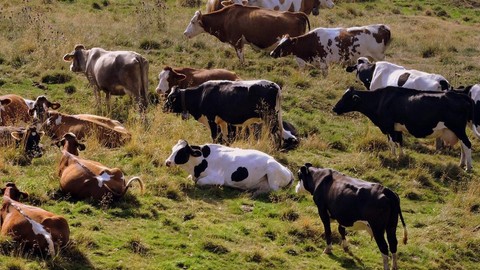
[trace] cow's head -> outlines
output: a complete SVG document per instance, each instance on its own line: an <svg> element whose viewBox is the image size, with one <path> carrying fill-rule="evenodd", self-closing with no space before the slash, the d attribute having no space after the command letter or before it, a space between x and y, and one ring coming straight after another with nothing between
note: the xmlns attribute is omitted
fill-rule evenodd
<svg viewBox="0 0 480 270"><path fill-rule="evenodd" d="M165 164L168 167L175 165L179 165L186 164L189 160L191 156L194 157L198 157L202 156L202 152L200 148L198 147L193 147L189 145L187 141L183 140L179 140L176 145L172 147L172 154L166 159Z"/></svg>
<svg viewBox="0 0 480 270"><path fill-rule="evenodd" d="M306 163L305 165L300 168L297 174L298 174L299 182L295 188L296 192L296 193L308 191L313 194L313 190L310 190L311 183L313 183L313 179L312 175L310 171L310 167L312 167L312 163Z"/></svg>
<svg viewBox="0 0 480 270"><path fill-rule="evenodd" d="M63 58L64 61L68 62L72 62L70 66L70 70L73 72L86 72L86 64L88 56L88 50L86 50L85 46L81 44L79 44L74 47L74 51L70 53L65 54Z"/></svg>
<svg viewBox="0 0 480 270"><path fill-rule="evenodd" d="M181 89L180 89L176 86L174 86L168 95L163 108L163 111L166 112L180 113L183 111L182 104Z"/></svg>
<svg viewBox="0 0 480 270"><path fill-rule="evenodd" d="M369 59L365 57L361 57L357 59L357 64L356 64L352 66L347 66L346 71L350 73L356 71L356 76L365 86L368 90L370 90L370 86L372 81L373 75L376 65L368 60Z"/></svg>
<svg viewBox="0 0 480 270"><path fill-rule="evenodd" d="M335 4L334 4L332 0L320 0L320 6L324 8L329 8L329 9L333 8ZM317 14L312 14L315 15Z"/></svg>
<svg viewBox="0 0 480 270"><path fill-rule="evenodd" d="M55 143L58 147L63 147L63 150L65 150L69 153L78 156L79 154L78 150L82 151L86 149L86 148L85 144L79 142L75 134L74 134L70 132L65 134L64 134L63 138Z"/></svg>
<svg viewBox="0 0 480 270"><path fill-rule="evenodd" d="M179 73L174 71L171 67L167 66L162 71L159 75L159 83L156 89L156 93L159 94L168 95L169 91L172 87L177 85L182 81L186 79L186 75Z"/></svg>
<svg viewBox="0 0 480 270"><path fill-rule="evenodd" d="M333 112L334 112L339 115L349 112L358 110L361 100L360 96L358 94L359 91L355 90L353 87L348 88L342 97L333 108Z"/></svg>
<svg viewBox="0 0 480 270"><path fill-rule="evenodd" d="M42 131L38 131L36 126L32 125L25 130L12 132L11 135L16 141L22 145L24 152L29 159L41 157L43 154L43 147L40 143L41 137L45 133Z"/></svg>
<svg viewBox="0 0 480 270"><path fill-rule="evenodd" d="M294 43L292 39L288 34L283 36L279 43L269 55L275 58L282 57L292 54L293 44Z"/></svg>
<svg viewBox="0 0 480 270"><path fill-rule="evenodd" d="M196 11L195 14L191 20L189 24L184 32L184 35L188 38L192 38L204 32L205 32L205 30L203 26L202 17L202 15L200 11Z"/></svg>
<svg viewBox="0 0 480 270"><path fill-rule="evenodd" d="M29 114L33 117L34 121L38 121L40 125L44 123L46 120L48 116L48 109L58 110L57 109L61 106L59 103L55 102L50 102L44 95L37 97L37 98L33 104L33 108L29 110Z"/></svg>
<svg viewBox="0 0 480 270"><path fill-rule="evenodd" d="M15 183L9 182L7 182L5 186L5 188L1 188L0 190L1 192L0 194L3 194L3 196L8 197L13 200L18 201L23 197L23 199L28 198L28 193L23 192L18 189Z"/></svg>

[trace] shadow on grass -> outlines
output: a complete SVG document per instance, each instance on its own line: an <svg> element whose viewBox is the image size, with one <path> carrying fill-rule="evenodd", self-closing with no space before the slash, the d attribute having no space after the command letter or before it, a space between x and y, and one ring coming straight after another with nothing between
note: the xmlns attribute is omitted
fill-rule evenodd
<svg viewBox="0 0 480 270"><path fill-rule="evenodd" d="M338 251L343 253L339 256L338 256L334 254L328 254L329 258L336 261L340 263L341 267L345 268L346 269L365 269L365 265L364 264L359 257L358 257L349 250L348 252Z"/></svg>

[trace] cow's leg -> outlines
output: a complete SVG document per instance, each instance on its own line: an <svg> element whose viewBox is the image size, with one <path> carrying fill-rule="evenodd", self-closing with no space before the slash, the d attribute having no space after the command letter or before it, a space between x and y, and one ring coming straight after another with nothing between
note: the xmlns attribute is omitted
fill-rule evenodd
<svg viewBox="0 0 480 270"><path fill-rule="evenodd" d="M341 236L342 240L342 247L346 253L347 251L348 253L349 248L348 250L348 244L346 238L346 231L345 227L339 224L338 229L339 232Z"/></svg>
<svg viewBox="0 0 480 270"><path fill-rule="evenodd" d="M462 168L465 164L466 166L466 170L469 171L472 169L471 144L471 143L468 138L465 131L465 127L456 129L449 128L456 134L459 139L461 143L461 158L460 165Z"/></svg>
<svg viewBox="0 0 480 270"><path fill-rule="evenodd" d="M96 106L98 109L101 104L101 98L100 91L97 86L94 86L93 89L96 102Z"/></svg>
<svg viewBox="0 0 480 270"><path fill-rule="evenodd" d="M396 236L396 229L398 221L398 215L396 219L389 224L386 231L388 243L390 251L392 254L393 261L392 268L395 270L397 269L397 250L398 242ZM397 213L394 214L397 215Z"/></svg>
<svg viewBox="0 0 480 270"><path fill-rule="evenodd" d="M111 95L107 90L106 93L106 102L107 114L110 114L111 112L111 106L110 101Z"/></svg>
<svg viewBox="0 0 480 270"><path fill-rule="evenodd" d="M226 122L222 119L220 117L216 116L215 118L215 122L220 128L222 134L222 138L224 142L228 143L229 142L228 137L228 126L227 122Z"/></svg>
<svg viewBox="0 0 480 270"><path fill-rule="evenodd" d="M208 175L204 177L200 178L199 177L196 181L196 184L200 186L207 185L222 185L224 184L223 177L222 177L218 175L214 174L212 175Z"/></svg>
<svg viewBox="0 0 480 270"><path fill-rule="evenodd" d="M241 64L243 65L244 63L244 53L243 55L244 40L243 35L236 43L234 46L234 47L236 51L237 56L239 59Z"/></svg>
<svg viewBox="0 0 480 270"><path fill-rule="evenodd" d="M389 268L388 255L388 246L386 240L385 242L384 233L384 226L378 225L380 224L375 224L369 221L371 225L373 233L374 238L380 251L382 255L383 260L384 270L388 270Z"/></svg>
<svg viewBox="0 0 480 270"><path fill-rule="evenodd" d="M318 207L318 212L324 226L325 238L326 238L327 246L324 250L323 253L327 254L331 254L332 252L332 242L331 231L330 218L328 214L327 209Z"/></svg>

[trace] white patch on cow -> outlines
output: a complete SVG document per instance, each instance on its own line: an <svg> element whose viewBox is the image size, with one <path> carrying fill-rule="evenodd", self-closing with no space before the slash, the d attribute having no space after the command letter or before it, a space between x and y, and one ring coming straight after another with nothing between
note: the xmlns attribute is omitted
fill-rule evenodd
<svg viewBox="0 0 480 270"><path fill-rule="evenodd" d="M34 105L35 101L27 99L23 99L25 103L29 109L33 109L34 107Z"/></svg>
<svg viewBox="0 0 480 270"><path fill-rule="evenodd" d="M55 121L55 125L60 125L62 122L62 116L60 115L59 114Z"/></svg>
<svg viewBox="0 0 480 270"><path fill-rule="evenodd" d="M101 187L103 186L104 182L107 182L111 180L112 175L110 175L106 172L104 172L100 175L95 177L98 181L98 186Z"/></svg>
<svg viewBox="0 0 480 270"><path fill-rule="evenodd" d="M160 93L164 94L169 90L169 86L168 79L170 75L170 71L168 70L163 70L159 75L159 83L156 90L157 93L162 92Z"/></svg>
<svg viewBox="0 0 480 270"><path fill-rule="evenodd" d="M200 11L196 11L194 15L189 24L184 32L184 35L188 38L192 38L206 31L204 29L200 24L199 21L199 18L201 15Z"/></svg>

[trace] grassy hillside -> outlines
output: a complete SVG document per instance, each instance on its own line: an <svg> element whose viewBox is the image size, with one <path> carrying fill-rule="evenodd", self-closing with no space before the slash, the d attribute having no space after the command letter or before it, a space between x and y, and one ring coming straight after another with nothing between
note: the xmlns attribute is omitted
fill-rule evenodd
<svg viewBox="0 0 480 270"><path fill-rule="evenodd" d="M82 42L87 48L100 47L112 50L134 50L145 56L150 62L149 78L151 93L158 82L157 75L164 65L230 69L245 79L269 79L282 85L284 117L300 130L302 141L298 149L285 153L275 151L268 140L235 142L234 146L259 149L272 155L295 172L306 162L336 169L349 175L386 185L399 193L409 233L409 244L399 244L399 268L404 269L476 269L480 262L480 153L480 144L468 130L473 146L474 171L466 174L458 165L460 148L456 147L435 154L433 141L406 137L406 157L397 159L390 154L385 137L367 118L357 113L337 117L330 110L348 86L363 87L343 67L333 65L325 78L317 69L299 71L292 57L273 59L265 52L256 52L247 46L245 52L246 65L240 65L233 49L206 34L187 40L182 34L195 11L206 7L189 7L194 1L183 0L162 2L153 0L83 1L27 1L11 0L1 4L0 17L0 94L15 93L31 99L43 94L62 104L60 112L104 114L103 110L93 107L94 97L85 77L71 72L61 57ZM334 224L334 255L321 254L324 248L323 227L310 196L294 194L293 189L276 192L252 200L248 193L223 187L197 188L180 168L167 168L162 165L176 142L182 138L193 144L210 143L209 131L193 120L182 121L179 116L163 113L160 105L148 108L146 123L141 123L128 97L114 98L112 117L123 122L133 134L133 140L124 147L106 150L93 139L86 140L87 148L81 156L123 169L127 177L140 176L146 184L146 192L141 195L138 188L131 188L124 199L113 203L75 202L60 193L56 169L61 151L47 138L42 138L47 152L29 166L16 166L17 149L0 148L0 185L12 180L30 195L28 203L65 216L70 224L72 244L54 258L22 257L4 239L0 245L0 269L376 269L382 268L381 257L374 241L364 232L348 232L351 253L344 253L339 244L339 235ZM454 86L480 83L480 9L476 0L396 0L342 1L330 10L322 10L319 17L310 17L312 27L330 27L385 23L391 27L393 39L385 59L408 67L443 74ZM40 90L38 82L48 88Z"/></svg>

